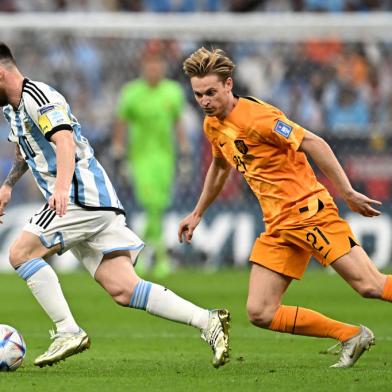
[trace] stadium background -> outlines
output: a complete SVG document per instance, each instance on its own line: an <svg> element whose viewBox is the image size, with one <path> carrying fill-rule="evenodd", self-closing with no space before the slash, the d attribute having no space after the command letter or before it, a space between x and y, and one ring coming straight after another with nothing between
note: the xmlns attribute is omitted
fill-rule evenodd
<svg viewBox="0 0 392 392"><path fill-rule="evenodd" d="M234 172L223 193L207 214L196 235L192 246L178 245L176 237L178 222L193 206L200 192L204 175L210 159L210 150L201 131L202 118L181 68L183 59L201 45L223 48L236 61L235 92L241 95L253 95L280 107L289 118L326 138L339 158L357 189L383 202L383 216L370 220L351 214L331 188L342 213L351 223L355 232L378 265L385 268L392 260L392 206L391 202L392 170L392 42L391 1L329 0L264 1L246 0L157 0L45 1L1 0L0 5L0 38L10 45L24 74L34 80L41 80L55 86L66 96L99 158L108 171L127 210L131 226L139 233L143 224L143 215L133 197L131 175L112 158L110 143L119 91L125 82L137 76L140 56L145 50L162 53L169 63L169 76L183 83L187 98L185 117L187 137L192 148L190 157L179 157L173 201L165 219L165 235L175 263L179 265L205 266L214 269L220 266L244 266L254 239L263 227L257 202L245 182ZM0 232L0 269L7 270L7 250L10 242L29 216L42 202L42 197L37 191L29 174L17 186ZM4 142L0 143L0 178L5 178L12 164L13 148L6 140L8 130L5 121L0 118L0 131ZM75 268L77 264L70 256L53 260L58 269L67 270ZM320 175L321 182L329 185L327 180Z"/></svg>
<svg viewBox="0 0 392 392"><path fill-rule="evenodd" d="M110 154L110 140L118 91L123 82L136 76L138 57L146 47L156 50L163 47L170 63L170 76L182 81L187 93L187 135L193 147L192 164L185 158L178 172L172 205L167 215L165 234L176 263L212 269L222 266L245 266L253 239L262 228L259 207L243 181L234 174L220 199L208 213L194 240L193 247L179 247L176 240L178 221L193 205L200 191L209 152L201 131L201 117L181 70L182 59L202 44L223 47L237 62L236 91L241 94L252 94L281 107L288 116L327 139L347 170L356 187L383 201L383 215L375 220L350 214L337 197L340 208L379 266L390 267L392 252L391 156L392 88L392 3L386 0L89 0L0 0L0 39L11 44L24 75L55 85L66 95L96 151L113 178L127 207L132 226L139 232L142 218L132 195L132 184L120 167L114 167ZM391 370L390 303L365 301L337 276L318 269L315 264L300 282L293 282L285 295L284 304L305 306L342 321L370 326L377 336L377 345L353 368L339 373L328 368L337 358L317 354L333 343L329 340L273 333L250 326L246 316L247 268L221 268L210 274L199 268L182 269L159 282L203 307L227 307L232 313L231 362L217 371L210 365L211 353L194 329L115 306L98 285L83 270L59 275L64 292L76 317L92 338L92 349L51 368L38 369L32 363L47 347L50 321L17 274L0 274L1 322L15 327L24 335L27 345L27 357L18 372L0 374L0 390L31 392L52 391L120 392L125 391L280 391L295 390L303 392L390 391ZM27 174L16 188L4 222L0 227L0 269L7 269L8 246L28 217L43 200ZM9 130L0 118L0 178L4 178L12 163L12 146L5 140ZM52 261L59 270L77 269L77 263L66 255Z"/></svg>

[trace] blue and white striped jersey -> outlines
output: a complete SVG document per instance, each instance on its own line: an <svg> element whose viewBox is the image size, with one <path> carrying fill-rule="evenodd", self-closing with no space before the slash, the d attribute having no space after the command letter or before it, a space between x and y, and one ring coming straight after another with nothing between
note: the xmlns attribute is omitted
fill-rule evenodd
<svg viewBox="0 0 392 392"><path fill-rule="evenodd" d="M88 209L111 209L124 213L123 207L117 196L112 184L103 168L94 156L94 152L86 138L81 135L81 126L71 112L70 107L63 96L54 89L46 84L25 79L23 83L23 88L21 100L18 109L14 110L12 106L8 105L3 108L3 113L11 128L8 139L19 145L21 152L33 175L39 188L47 200L53 193L57 171L56 158L56 145L50 141L50 137L59 130L69 130L73 133L76 146L75 169L70 195L71 202Z"/></svg>

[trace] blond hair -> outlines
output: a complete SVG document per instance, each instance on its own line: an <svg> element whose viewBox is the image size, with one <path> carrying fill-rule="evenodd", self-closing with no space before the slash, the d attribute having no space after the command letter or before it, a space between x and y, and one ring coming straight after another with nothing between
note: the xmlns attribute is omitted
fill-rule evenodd
<svg viewBox="0 0 392 392"><path fill-rule="evenodd" d="M225 81L228 77L232 77L232 75L235 65L230 58L228 58L223 50L219 49L214 49L210 51L203 47L201 47L186 59L183 64L183 69L185 73L189 78L196 77L203 77L212 74L217 75L221 81Z"/></svg>

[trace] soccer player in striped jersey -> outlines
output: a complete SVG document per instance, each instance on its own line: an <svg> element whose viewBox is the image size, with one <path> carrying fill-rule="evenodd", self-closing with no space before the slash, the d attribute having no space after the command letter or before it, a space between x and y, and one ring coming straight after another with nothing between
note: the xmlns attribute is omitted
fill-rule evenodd
<svg viewBox="0 0 392 392"><path fill-rule="evenodd" d="M4 215L4 210L11 197L12 187L29 168L47 202L29 221L10 249L10 263L27 283L33 294L56 326L56 330L51 332L53 341L46 352L35 359L34 364L41 367L55 363L90 347L90 340L85 331L76 323L62 292L56 273L44 259L49 255L70 250L117 303L123 306L145 310L151 314L199 328L213 351L213 366L218 367L228 361L229 348L228 335L229 313L226 309L207 310L188 302L162 286L140 279L135 272L133 266L144 244L126 225L124 210L104 169L94 157L94 153L86 138L81 135L81 127L63 96L46 84L29 80L22 75L8 46L0 42L0 105L10 126L9 140L17 145L14 163L0 190L0 217Z"/></svg>
<svg viewBox="0 0 392 392"><path fill-rule="evenodd" d="M325 187L319 183L307 159L308 154L334 185L352 210L368 217L378 216L380 212L376 209L381 203L355 191L332 151L325 141L287 118L279 109L252 97L237 97L232 93L234 63L219 49L211 51L201 48L184 61L184 71L190 79L195 98L205 114L204 131L212 147L213 159L206 177L203 190L195 209L180 224L178 233L180 242L184 239L189 242L205 211L220 192L232 167L241 173L258 199L263 212L266 229L255 242L250 258L252 263L247 306L249 320L256 326L279 332L318 337L336 338L341 348L341 357L332 367L345 368L352 366L358 359L374 342L374 334L369 328L343 323L306 308L282 305L282 297L293 279L301 278L312 255L324 266L330 265L362 296L392 302L392 275L385 275L378 270L355 238L348 223L339 216L335 203Z"/></svg>

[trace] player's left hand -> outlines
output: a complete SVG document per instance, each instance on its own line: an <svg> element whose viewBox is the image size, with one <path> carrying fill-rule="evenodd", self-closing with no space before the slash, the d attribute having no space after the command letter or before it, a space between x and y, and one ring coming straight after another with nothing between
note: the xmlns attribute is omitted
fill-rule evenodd
<svg viewBox="0 0 392 392"><path fill-rule="evenodd" d="M345 197L345 201L351 210L360 214L367 217L379 216L381 213L380 211L372 207L372 205L380 206L383 204L377 200L371 199L365 195L360 193L356 191L352 191L350 194Z"/></svg>
<svg viewBox="0 0 392 392"><path fill-rule="evenodd" d="M52 195L49 199L48 203L51 210L55 210L57 215L61 217L65 215L67 208L69 200L69 191L61 190L56 190L56 188L54 192Z"/></svg>
<svg viewBox="0 0 392 392"><path fill-rule="evenodd" d="M202 217L194 212L192 212L180 222L178 232L178 238L180 243L182 243L184 238L186 242L190 244L192 240L193 233L195 229L199 223Z"/></svg>
<svg viewBox="0 0 392 392"><path fill-rule="evenodd" d="M0 187L0 217L6 214L5 213L4 211L11 198L12 188L12 187L5 185L4 185ZM0 225L2 223L2 219L0 218Z"/></svg>

